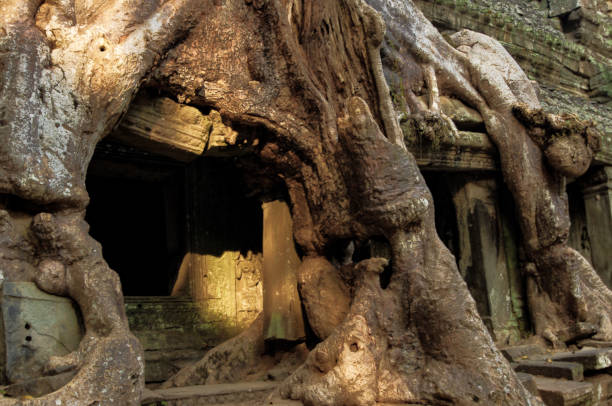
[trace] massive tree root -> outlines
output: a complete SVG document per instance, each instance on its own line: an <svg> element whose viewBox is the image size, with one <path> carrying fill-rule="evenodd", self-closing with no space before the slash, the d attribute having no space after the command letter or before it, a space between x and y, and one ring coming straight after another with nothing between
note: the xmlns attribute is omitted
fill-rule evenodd
<svg viewBox="0 0 612 406"><path fill-rule="evenodd" d="M83 311L88 334L77 352L49 364L49 372L78 368L77 377L64 388L30 404L48 404L63 399L80 403L135 403L142 383L141 351L127 330L116 277L100 258L99 248L86 234L81 212L87 200L84 188L85 170L96 142L113 127L149 69L200 10L206 14L166 56L153 73L151 84L192 105L218 109L229 124L239 124L247 136L259 138L258 157L283 180L291 200L296 239L306 259L298 277L309 320L322 341L312 352L304 366L283 385L283 393L311 404L371 404L375 402L534 404L492 342L450 254L435 234L432 199L411 155L404 150L379 57L384 25L381 15L361 0L315 2L311 0L193 1L138 2L117 0L111 3L56 1L3 2L0 60L4 66L0 134L11 142L1 143L0 192L30 204L36 212L54 211L37 215L31 223L35 241L21 245L3 241L2 250L27 250L20 259L32 273L11 275L14 280L33 278L46 291L73 296ZM486 69L469 53L485 40L456 36L460 52L444 41L411 2L373 2L407 48L399 48L399 71L414 73L406 96L412 100L419 87L429 90L428 108L437 111L437 97L444 91L479 109L502 157L502 170L516 199L527 249L541 281L535 286L557 302L553 289L561 291L580 319L599 309L600 334L605 334L609 295L591 269L576 259L560 273L561 283L551 283L552 266L570 255L563 245L568 222L561 176L546 170L542 154L525 129L539 126L518 121L512 109L518 100L537 110L525 80ZM331 247L362 243L370 239L387 240L392 251L388 286L379 275L388 260L374 257L336 268ZM344 292L342 304L330 317L316 317L325 309L315 291L322 286ZM571 311L555 302L558 317L537 328L557 332L562 322L574 320ZM105 375L104 363L120 354L128 358L127 368ZM230 342L215 354L235 355ZM249 341L253 353L261 350L257 336ZM535 186L539 194L530 198L525 192ZM577 289L595 294L580 298ZM199 371L210 371L205 360ZM518 149L521 160L510 159ZM184 382L198 382L183 375Z"/></svg>
<svg viewBox="0 0 612 406"><path fill-rule="evenodd" d="M35 237L40 261L35 281L40 288L52 294L72 297L78 304L83 316L85 335L77 350L65 356L51 358L45 368L47 375L77 370L76 377L59 391L25 403L35 405L58 405L57 400L69 404L138 404L144 382L144 362L140 342L129 332L118 275L108 268L101 255L101 246L88 235L88 227L79 213L57 217L47 213L41 213L32 220L31 230ZM11 404L15 401L4 400L0 404Z"/></svg>
<svg viewBox="0 0 612 406"><path fill-rule="evenodd" d="M126 109L144 77L162 53L190 24L190 19L197 15L190 0L148 1L79 1L7 0L0 3L0 199L3 235L0 244L3 279L10 281L35 281L41 289L54 294L69 296L78 303L85 323L86 332L78 350L65 357L50 359L45 372L52 374L70 370L76 371L75 377L60 390L35 400L0 400L2 404L58 405L112 404L127 405L138 404L144 383L144 369L141 345L129 331L118 277L102 259L101 247L88 236L88 228L83 219L88 198L85 188L85 174L96 143L112 129Z"/></svg>
<svg viewBox="0 0 612 406"><path fill-rule="evenodd" d="M350 310L345 319L330 336L313 350L304 366L282 385L282 395L303 400L307 404L372 404L376 402L400 403L415 402L466 404L482 402L486 404L530 404L530 397L518 382L512 370L499 354L477 312L475 304L458 272L454 258L435 233L433 201L412 157L389 143L380 132L370 113L368 106L362 99L354 98L348 106L348 113L341 123L341 136L360 175L352 180L359 192L353 195L364 205L359 217L369 236L383 235L390 242L392 251L391 266L392 272L388 286L382 288L380 275L388 261L383 258L370 258L357 263L353 266L354 293ZM371 193L372 189L379 191L377 195Z"/></svg>
<svg viewBox="0 0 612 406"><path fill-rule="evenodd" d="M441 93L457 98L480 111L484 119L488 134L499 150L503 177L514 198L524 246L530 263L525 265L531 315L537 332L556 345L592 331L598 331L596 338L607 339L611 338L612 294L585 259L567 245L570 224L565 187L565 176L576 177L585 173L599 144L598 137L592 126L571 116L556 116L542 112L535 86L498 41L481 34L465 30L452 35L453 48L409 1L399 3L371 0L371 4L381 12L388 24L389 33L383 50L387 77L404 98L397 103L418 121L422 108L414 93L427 92L430 108L436 114L435 100ZM437 80L430 78L432 65Z"/></svg>
<svg viewBox="0 0 612 406"><path fill-rule="evenodd" d="M403 150L389 121L396 119L384 107L390 96L376 86L385 79L371 60L381 44L383 25L378 14L362 1L351 0L325 3L275 1L210 5L213 18L195 28L182 44L173 50L155 74L156 84L194 104L216 108L231 122L253 126L260 141L259 155L263 163L275 169L284 180L291 199L295 238L305 256L297 275L309 322L322 341L311 353L306 364L282 385L282 394L313 404L371 404L375 402L427 402L469 404L481 401L498 404L535 404L535 400L523 389L507 362L498 353L458 272L453 257L436 236L433 218L433 202L413 157ZM370 239L384 239L392 245L391 276L388 286L381 285L380 274L386 260L375 258L337 268L330 247L352 241L359 244ZM322 290L345 292L334 311L321 304ZM232 46L220 52L217 40L232 35ZM199 370L210 370L211 359L198 364ZM195 383L198 376L182 376L180 380Z"/></svg>
<svg viewBox="0 0 612 406"><path fill-rule="evenodd" d="M533 88L522 71L500 67L510 66L511 58L500 44L480 34L468 32L461 32L452 36L459 48L469 57L471 74L481 93L486 96L489 108L481 107L488 131L499 151L504 179L514 197L525 250L528 258L535 266L527 264L526 268L531 269L529 294L530 310L537 332L556 344L574 339L586 331L576 323L586 323L596 326L597 338L612 339L612 293L603 283L590 264L577 252L567 245L570 224L565 176L580 176L587 170L598 143L598 137L588 124L569 116L553 116L542 112ZM488 70L482 69L482 60L499 59L499 68ZM500 88L505 89L506 97L499 100Z"/></svg>

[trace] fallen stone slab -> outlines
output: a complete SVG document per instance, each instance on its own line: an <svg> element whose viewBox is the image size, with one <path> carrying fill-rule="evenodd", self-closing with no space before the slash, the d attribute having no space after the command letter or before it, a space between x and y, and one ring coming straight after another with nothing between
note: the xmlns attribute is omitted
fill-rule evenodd
<svg viewBox="0 0 612 406"><path fill-rule="evenodd" d="M570 352L559 353L549 357L554 361L576 362L583 365L584 371L595 371L605 369L612 366L612 349L605 349L584 349L572 353Z"/></svg>
<svg viewBox="0 0 612 406"><path fill-rule="evenodd" d="M577 342L578 346L581 348L587 347L598 348L607 348L612 349L612 341L602 341L591 339L584 339L586 340L581 340Z"/></svg>
<svg viewBox="0 0 612 406"><path fill-rule="evenodd" d="M547 406L591 406L593 399L593 386L591 383L563 380L536 376L535 379L538 390L542 399Z"/></svg>
<svg viewBox="0 0 612 406"><path fill-rule="evenodd" d="M500 348L501 353L511 362L516 362L534 357L540 356L545 353L545 349L542 346L534 344L529 344L525 345L512 346Z"/></svg>
<svg viewBox="0 0 612 406"><path fill-rule="evenodd" d="M583 381L584 379L582 364L573 362L559 362L537 361L519 361L515 368L515 371L552 378L565 379L576 381Z"/></svg>
<svg viewBox="0 0 612 406"><path fill-rule="evenodd" d="M142 405L164 402L169 405L174 404L174 401L181 401L181 405L185 404L211 404L262 400L278 386L278 382L257 381L259 382L247 382L227 384L200 385L194 386L151 390L147 389L143 394Z"/></svg>

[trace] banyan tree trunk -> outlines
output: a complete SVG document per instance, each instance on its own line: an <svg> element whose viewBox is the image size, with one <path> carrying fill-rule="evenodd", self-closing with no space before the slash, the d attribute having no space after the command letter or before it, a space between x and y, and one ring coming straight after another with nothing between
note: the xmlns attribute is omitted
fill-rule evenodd
<svg viewBox="0 0 612 406"><path fill-rule="evenodd" d="M423 88L429 95L429 112L454 127L438 110L437 98L442 92L456 96L483 113L488 132L500 151L504 176L517 202L522 230L534 273L533 303L537 310L549 303L556 312L536 325L555 336L563 324L597 315L602 336L610 313L610 294L589 266L564 245L568 223L562 175L545 167L541 146L529 137L563 133L589 155L593 137L587 126L541 114L530 83L495 41L465 31L454 37L458 50L447 43L411 2L347 0L315 2L311 0L181 1L136 2L22 1L6 1L2 4L1 65L15 67L2 73L1 135L11 142L2 144L0 190L12 202L27 202L34 215L28 236L13 231L18 213L7 206L2 213L3 249L24 265L7 279L36 281L43 290L75 298L84 314L88 333L79 350L68 359L53 360L50 370L79 369L75 379L62 390L28 404L48 405L64 398L82 404L101 403L136 404L143 383L141 350L127 329L117 277L102 260L99 247L86 233L84 175L95 143L113 127L142 80L194 106L218 109L228 124L243 127L245 137L257 138L259 162L283 181L290 198L295 240L304 256L297 277L308 320L321 341L303 364L281 387L282 394L312 404L372 404L377 401L446 404L537 404L496 349L458 272L454 259L437 237L434 225L434 203L412 156L406 151L385 77L404 82L408 102ZM355 244L373 239L386 241L392 249L390 258L373 257L335 267L330 247ZM232 349L244 344L258 352L262 345L255 333L260 319L245 335L221 345L225 359L232 359ZM220 360L211 352L191 373L191 382L207 382L211 364ZM320 298L323 291L333 291L339 305L331 306ZM545 157L565 167L564 154L553 151ZM575 258L556 274L552 270L566 258ZM391 63L383 66L380 55L382 45ZM102 366L110 357L116 362L108 373ZM524 190L536 187L540 194L527 195ZM415 121L425 113L412 108ZM487 68L484 59L497 61ZM511 159L518 150L522 159Z"/></svg>

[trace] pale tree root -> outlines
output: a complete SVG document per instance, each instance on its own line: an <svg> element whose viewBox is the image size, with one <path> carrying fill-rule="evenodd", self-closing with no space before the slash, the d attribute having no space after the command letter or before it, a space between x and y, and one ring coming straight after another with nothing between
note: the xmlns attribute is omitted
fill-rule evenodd
<svg viewBox="0 0 612 406"><path fill-rule="evenodd" d="M553 115L542 111L535 86L499 42L482 34L464 30L450 37L460 54L450 52L452 63L436 64L436 73L452 96L457 97L478 110L483 116L488 133L500 153L501 169L506 183L514 198L526 254L532 264L526 266L528 277L528 293L531 313L536 332L557 346L589 334L602 339L610 336L610 320L612 316L612 293L602 282L591 265L566 243L570 224L565 177L578 177L587 170L600 144L599 135L591 124L571 115ZM432 34L427 38L437 49L448 45L439 34ZM435 62L437 54L430 52L425 41L420 51Z"/></svg>
<svg viewBox="0 0 612 406"><path fill-rule="evenodd" d="M612 340L612 293L603 283L590 264L575 250L563 244L559 244L540 251L534 255L537 272L530 282L530 310L535 323L537 333L542 335L556 346L590 336L606 341Z"/></svg>
<svg viewBox="0 0 612 406"><path fill-rule="evenodd" d="M371 189L364 188L356 195L365 206L361 216L364 228L371 233L382 233L392 245L392 273L389 285L382 288L379 275L387 263L387 259L373 258L354 264L355 291L349 313L343 322L309 354L307 361L281 387L281 396L302 400L306 405L366 405L378 402L399 402L454 404L491 404L524 405L538 403L524 389L509 365L497 350L478 314L474 302L457 270L454 259L435 234L432 200L421 177L414 176L418 171L412 157L387 141L377 127L365 102L357 97L349 102L349 114L340 122L341 135L357 165L361 167L359 179L384 194L373 195ZM309 320L318 309L312 307L307 310ZM391 149L400 154L389 160ZM405 189L411 190L413 194L401 194ZM387 162L387 167L381 166L381 160Z"/></svg>
<svg viewBox="0 0 612 406"><path fill-rule="evenodd" d="M76 351L62 357L52 357L44 369L49 375L73 370L77 371L75 377L66 385L57 391L36 399L19 401L3 399L0 404L45 405L138 405L144 385L144 367L143 350L138 340L130 333L124 308L119 279L116 273L109 268L102 258L100 245L88 235L88 225L83 221L83 212L51 215L46 213L37 214L32 221L31 230L36 242L40 261L35 281L39 288L52 294L73 297L81 310L85 328L85 335Z"/></svg>

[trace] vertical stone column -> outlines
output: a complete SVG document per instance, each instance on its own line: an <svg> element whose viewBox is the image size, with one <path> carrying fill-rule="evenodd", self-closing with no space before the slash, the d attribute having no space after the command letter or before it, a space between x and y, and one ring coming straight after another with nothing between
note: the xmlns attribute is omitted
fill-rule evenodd
<svg viewBox="0 0 612 406"><path fill-rule="evenodd" d="M604 166L594 171L585 181L586 185L583 190L585 206L587 227L589 238L591 245L591 257L593 266L607 286L612 288L612 166Z"/></svg>
<svg viewBox="0 0 612 406"><path fill-rule="evenodd" d="M300 260L296 252L293 238L292 219L288 206L284 201L274 200L262 204L263 212L263 261L264 319L264 339L269 340L283 340L294 341L304 338L305 334L300 300L297 288L297 281L296 272L300 264Z"/></svg>
<svg viewBox="0 0 612 406"><path fill-rule="evenodd" d="M505 238L512 238L506 234L500 207L496 179L492 177L483 178L461 175L454 178L450 184L456 210L459 238L459 268L476 302L480 314L498 343L512 342L520 337L520 331L514 308L521 302L518 269L509 270L509 264L516 264L516 259L508 258ZM514 298L518 302L513 304Z"/></svg>

